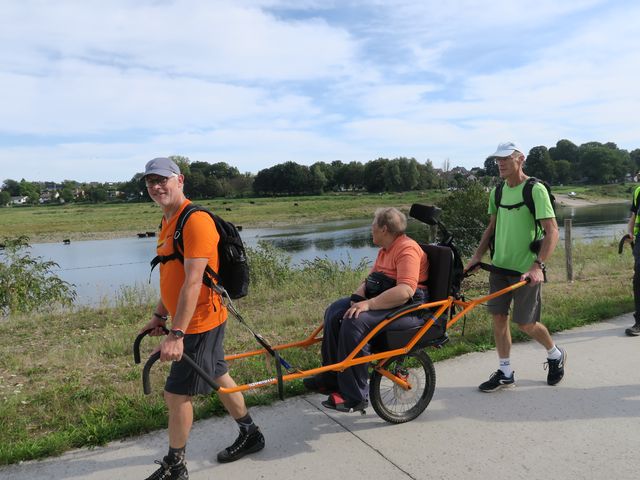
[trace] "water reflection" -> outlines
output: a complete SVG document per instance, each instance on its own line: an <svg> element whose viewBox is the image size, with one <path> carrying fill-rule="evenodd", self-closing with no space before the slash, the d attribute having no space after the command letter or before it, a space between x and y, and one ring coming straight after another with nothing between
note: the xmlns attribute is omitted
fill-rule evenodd
<svg viewBox="0 0 640 480"><path fill-rule="evenodd" d="M331 252L338 249L352 249L373 248L377 252L371 240L371 223L369 219L363 219L349 222L328 222L318 225L308 225L300 227L290 227L284 231L279 230L273 231L244 229L242 236L249 245L256 244L260 241L265 241L281 249L290 253L300 252L305 250L312 249L324 252ZM419 241L423 241L428 238L425 225L410 218L407 229L408 234Z"/></svg>

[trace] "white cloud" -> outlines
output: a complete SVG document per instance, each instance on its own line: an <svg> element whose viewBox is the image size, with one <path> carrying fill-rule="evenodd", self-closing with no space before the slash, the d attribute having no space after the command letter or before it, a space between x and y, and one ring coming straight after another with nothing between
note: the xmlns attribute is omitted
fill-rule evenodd
<svg viewBox="0 0 640 480"><path fill-rule="evenodd" d="M119 1L1 2L3 28L0 32L0 88L3 92L3 114L0 118L0 178L128 180L150 157L174 153L205 161L224 161L252 173L288 159L307 164L320 160L366 161L379 157L415 156L420 162L430 157L437 166L446 157L453 165L478 166L499 141L513 137L529 148L541 144L552 146L559 139L613 141L625 148L640 148L640 135L634 125L640 103L636 85L640 72L640 6L595 0L498 2L373 1L267 0L219 1Z"/></svg>

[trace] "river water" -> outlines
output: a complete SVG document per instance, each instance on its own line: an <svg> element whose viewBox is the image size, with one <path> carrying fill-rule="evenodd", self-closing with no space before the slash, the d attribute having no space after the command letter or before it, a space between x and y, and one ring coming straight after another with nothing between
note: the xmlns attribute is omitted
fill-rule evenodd
<svg viewBox="0 0 640 480"><path fill-rule="evenodd" d="M54 261L60 266L54 272L62 279L75 285L78 304L112 303L114 299L131 287L156 296L158 281L158 268L150 275L149 261L155 254L156 238L136 238L105 240L79 241L66 245L59 243L34 244L31 249L32 254ZM285 251L291 258L292 265L300 265L303 261L321 257L356 265L362 260L372 263L378 250L371 244L370 235L371 218L366 219L328 222L320 224L271 229L244 229L241 234L246 246L256 247L260 241L269 243ZM574 208L562 207L557 211L561 238L564 238L563 220L570 217L573 222L572 235L575 240L589 242L597 239L618 240L624 232L629 213L629 203ZM425 238L425 225L415 221L410 221L408 231L411 236L418 239Z"/></svg>

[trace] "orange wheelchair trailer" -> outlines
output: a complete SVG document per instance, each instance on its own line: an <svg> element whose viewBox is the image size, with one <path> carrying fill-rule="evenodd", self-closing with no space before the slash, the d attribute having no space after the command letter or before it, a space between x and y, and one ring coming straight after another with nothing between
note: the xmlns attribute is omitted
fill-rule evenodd
<svg viewBox="0 0 640 480"><path fill-rule="evenodd" d="M413 204L409 216L429 225L437 225L442 233L442 240L436 244L419 244L429 257L429 275L427 283L430 302L406 305L391 313L364 337L352 352L342 362L306 370L295 369L281 357L281 352L293 348L305 348L322 341L323 325L318 326L305 340L275 346L271 346L261 335L251 330L235 307L224 288L218 285L213 286L221 296L230 313L250 330L262 348L252 351L224 356L229 361L268 354L275 358L276 377L258 381L230 388L221 387L200 368L187 354L182 357L216 392L226 394L275 385L283 399L283 383L329 371L340 372L355 365L371 363L371 370L369 386L369 400L376 413L385 421L396 424L411 421L421 414L428 406L434 393L436 382L435 367L425 348L441 348L449 340L446 330L478 305L521 287L528 282L520 281L509 287L473 300L465 300L460 290L460 283L466 275L462 270L462 261L453 242L453 237L437 218L441 210L436 207ZM405 315L417 312L423 316L425 323L421 326L406 330L385 330L391 323ZM143 388L146 395L151 391L149 376L150 369L160 356L160 351L148 357L143 369ZM136 337L133 349L135 362L140 363L140 344L147 331ZM519 277L522 273L501 269L482 263L477 267Z"/></svg>

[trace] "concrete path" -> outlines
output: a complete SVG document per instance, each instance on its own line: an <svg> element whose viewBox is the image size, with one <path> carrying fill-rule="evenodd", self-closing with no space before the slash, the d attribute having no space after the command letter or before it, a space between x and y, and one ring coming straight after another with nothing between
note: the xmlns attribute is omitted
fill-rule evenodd
<svg viewBox="0 0 640 480"><path fill-rule="evenodd" d="M625 337L623 329L634 323L631 314L555 335L557 343L567 348L568 356L566 378L556 387L546 386L545 351L535 343L516 344L513 349L512 362L516 371L517 388L489 394L479 392L476 387L497 368L496 352L474 353L436 364L437 382L434 398L425 412L414 421L400 425L386 424L370 408L367 415L334 413L321 407L322 395L313 395L289 399L271 406L252 409L252 414L267 437L267 447L263 451L231 464L223 465L215 461L215 453L231 443L237 434L235 424L229 417L200 421L195 424L188 447L188 464L191 479L277 479L281 480L380 479L538 479L545 480L592 479L619 480L638 478L637 463L640 445L640 338ZM56 458L0 468L0 480L68 479L115 480L145 479L154 469L153 459L161 458L166 452L166 430L89 450L77 450Z"/></svg>

